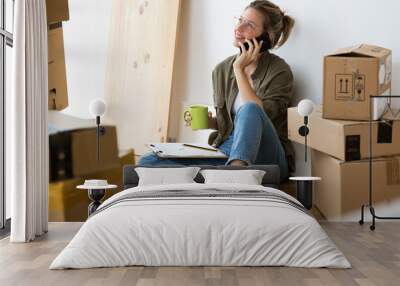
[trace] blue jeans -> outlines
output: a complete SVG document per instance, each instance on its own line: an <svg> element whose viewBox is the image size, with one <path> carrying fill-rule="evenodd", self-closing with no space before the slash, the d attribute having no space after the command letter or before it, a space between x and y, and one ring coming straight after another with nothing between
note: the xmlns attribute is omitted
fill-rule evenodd
<svg viewBox="0 0 400 286"><path fill-rule="evenodd" d="M228 159L212 158L161 158L152 152L146 154L141 157L138 163L140 165L227 165L234 160L240 160L244 161L249 165L265 165L274 164L280 166L281 181L287 179L288 175L288 167L285 152L272 122L262 108L254 102L249 102L242 105L234 118L234 128L229 136L218 148L229 157Z"/></svg>

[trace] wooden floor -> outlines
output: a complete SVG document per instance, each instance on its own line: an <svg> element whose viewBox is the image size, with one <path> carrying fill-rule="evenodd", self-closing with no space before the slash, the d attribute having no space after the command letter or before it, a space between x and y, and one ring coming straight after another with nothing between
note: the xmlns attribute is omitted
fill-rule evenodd
<svg viewBox="0 0 400 286"><path fill-rule="evenodd" d="M0 241L0 286L35 285L69 286L92 285L138 285L142 286L165 285L169 286L190 285L253 285L257 286L266 285L378 285L386 286L400 285L400 223L394 222L378 222L376 232L369 231L368 225L360 226L355 223L332 223L320 222L332 239L344 253L354 267L349 270L327 269L311 269L280 267L137 267L79 270L48 270L49 264L74 235L81 225L80 223L50 223L49 233L35 242L27 244L10 244L7 238Z"/></svg>

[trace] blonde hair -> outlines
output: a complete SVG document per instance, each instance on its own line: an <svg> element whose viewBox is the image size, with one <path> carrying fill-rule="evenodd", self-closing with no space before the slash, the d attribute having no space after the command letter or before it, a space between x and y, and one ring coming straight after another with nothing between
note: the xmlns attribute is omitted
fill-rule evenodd
<svg viewBox="0 0 400 286"><path fill-rule="evenodd" d="M295 20L284 12L278 6L267 0L255 0L248 5L245 9L251 8L255 9L263 15L265 19L264 22L264 31L267 32L271 41L271 48L279 48L287 41L289 37L295 22Z"/></svg>

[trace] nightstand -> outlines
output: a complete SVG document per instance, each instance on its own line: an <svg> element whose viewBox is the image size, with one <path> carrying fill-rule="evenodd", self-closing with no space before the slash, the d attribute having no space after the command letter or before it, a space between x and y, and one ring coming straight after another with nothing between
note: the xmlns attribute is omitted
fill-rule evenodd
<svg viewBox="0 0 400 286"><path fill-rule="evenodd" d="M313 188L313 182L321 180L321 178L319 177L290 177L289 179L293 181L296 181L297 184L296 193L297 200L300 201L309 211L312 207L312 200L313 192L312 194Z"/></svg>
<svg viewBox="0 0 400 286"><path fill-rule="evenodd" d="M112 189L117 188L117 185L112 185L108 184L106 180L85 180L85 184L77 186L77 189L85 189L89 192L88 193L89 198L93 201L89 204L88 209L88 216L89 216L94 212L95 212L100 205L101 205L101 201L104 197L107 189Z"/></svg>

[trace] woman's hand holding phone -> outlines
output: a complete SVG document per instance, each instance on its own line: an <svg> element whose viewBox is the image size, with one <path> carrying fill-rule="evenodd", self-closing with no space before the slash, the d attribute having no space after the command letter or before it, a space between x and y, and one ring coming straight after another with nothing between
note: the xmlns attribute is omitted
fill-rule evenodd
<svg viewBox="0 0 400 286"><path fill-rule="evenodd" d="M243 43L239 42L240 48L242 53L238 56L233 64L234 70L244 70L244 68L256 61L258 58L259 53L260 55L260 50L263 43L263 40L259 43L254 37L251 41L247 39L246 40L247 44L248 43L249 47L250 48L246 49Z"/></svg>

